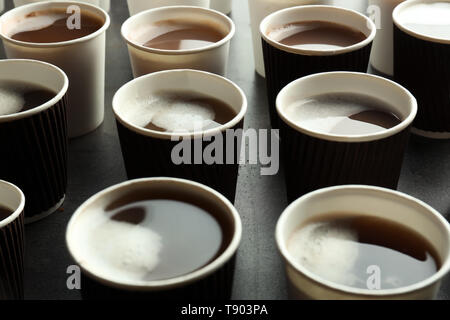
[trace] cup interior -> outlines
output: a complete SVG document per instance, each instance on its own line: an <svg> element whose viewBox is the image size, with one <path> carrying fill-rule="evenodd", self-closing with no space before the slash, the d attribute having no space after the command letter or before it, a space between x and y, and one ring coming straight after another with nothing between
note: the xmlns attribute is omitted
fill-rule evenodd
<svg viewBox="0 0 450 320"><path fill-rule="evenodd" d="M235 253L239 245L242 231L241 223L239 215L231 203L219 193L208 187L186 180L167 178L153 178L130 181L114 186L99 193L88 200L74 213L67 228L66 239L69 250L74 259L89 276L108 286L127 290L150 291L164 290L186 285L201 279L212 273L228 262ZM202 208L208 208L208 212L219 222L223 231L229 234L226 238L225 248L219 256L205 266L191 273L171 279L154 281L124 279L107 274L90 259L88 253L92 244L86 238L86 230L92 227L93 218L103 215L106 208L117 203L122 203L124 197L134 202L149 199L178 199L182 197L193 204L202 203Z"/></svg>
<svg viewBox="0 0 450 320"><path fill-rule="evenodd" d="M301 78L287 85L279 94L277 98L276 105L277 111L283 122L296 130L317 138L333 141L350 142L363 142L377 140L396 134L411 125L417 113L417 102L413 95L403 87L391 81L384 78L363 73L347 72L331 72L312 75ZM287 107L298 101L305 100L312 97L323 94L333 94L336 93L354 93L376 98L392 108L391 112L398 116L402 122L398 125L390 129L384 130L379 133L364 135L353 135L349 136L329 134L317 131L312 131L292 121L286 111Z"/></svg>
<svg viewBox="0 0 450 320"><path fill-rule="evenodd" d="M300 6L279 10L266 17L260 24L260 33L263 39L273 46L285 51L298 54L313 55L335 55L353 51L366 46L374 40L376 33L376 26L369 18L355 11L334 6L312 5L307 6ZM292 23L305 22L307 21L320 21L338 24L360 31L366 36L366 39L359 43L341 49L325 50L314 50L291 47L280 43L271 38L268 34L272 31L283 27Z"/></svg>
<svg viewBox="0 0 450 320"><path fill-rule="evenodd" d="M0 229L7 225L13 221L23 212L25 204L25 197L21 190L16 186L5 181L0 180L0 204L5 207L14 211L10 216L5 219L0 221Z"/></svg>
<svg viewBox="0 0 450 320"><path fill-rule="evenodd" d="M286 209L279 220L276 231L276 238L279 249L287 262L300 272L315 281L329 287L343 291L358 294L374 295L397 294L429 285L441 279L450 269L450 227L447 221L435 210L426 204L407 195L398 192L376 187L362 186L339 186L315 191L297 200ZM429 241L436 250L442 263L440 270L430 278L411 286L402 288L376 291L356 289L336 284L323 279L315 275L294 260L287 249L287 245L291 235L304 223L313 218L319 218L335 212L353 213L362 216L367 216L380 218L400 224L415 231Z"/></svg>
<svg viewBox="0 0 450 320"><path fill-rule="evenodd" d="M445 27L446 31L450 30L449 13L450 15L450 0L411 0L403 2L396 7L393 12L393 16L394 24L404 32L416 38L427 41L445 44L450 44L450 32L441 31L436 34L436 28L440 26ZM426 29L422 30L411 28L410 24L429 26ZM447 8L441 8L444 4Z"/></svg>
<svg viewBox="0 0 450 320"><path fill-rule="evenodd" d="M8 59L6 60L0 60L0 81L5 80L22 82L35 85L41 87L43 87L56 93L52 99L44 104L23 112L9 115L0 116L0 123L21 118L27 117L42 111L52 106L60 100L67 93L69 82L67 76L62 70L57 67L47 63L33 60Z"/></svg>
<svg viewBox="0 0 450 320"><path fill-rule="evenodd" d="M44 2L37 2L17 7L9 11L0 17L0 36L5 40L23 45L27 45L39 47L50 47L55 45L70 44L88 40L89 39L93 38L102 33L109 27L110 19L106 11L94 5L87 3L73 1L59 2L48 1ZM59 10L66 11L70 5L74 5L80 7L82 11L92 14L102 20L103 24L102 28L93 33L78 39L56 43L35 43L18 41L11 38L17 31L17 26L24 23L30 13L51 10Z"/></svg>
<svg viewBox="0 0 450 320"><path fill-rule="evenodd" d="M129 44L142 50L156 53L175 54L184 54L197 52L212 49L221 45L229 41L234 36L235 30L235 26L232 20L225 15L217 11L201 7L187 6L170 6L151 9L141 12L129 18L122 26L121 32L123 37ZM211 28L214 28L223 34L224 38L217 42L201 48L181 50L168 50L149 48L142 45L149 40L148 35L152 28L158 28L155 24L166 20L186 22L190 21L202 24Z"/></svg>
<svg viewBox="0 0 450 320"><path fill-rule="evenodd" d="M120 88L114 97L113 102L113 110L117 118L123 125L140 134L159 138L170 139L174 133L166 132L160 132L147 129L137 126L130 120L130 108L136 107L130 101L144 97L148 97L155 93L163 91L186 91L203 95L215 98L226 103L234 110L237 115L233 120L215 129L207 130L201 133L204 135L212 135L233 127L243 119L247 110L247 101L244 93L237 85L223 77L207 72L192 70L168 70L154 73L137 78ZM191 134L176 133L177 136L191 136Z"/></svg>

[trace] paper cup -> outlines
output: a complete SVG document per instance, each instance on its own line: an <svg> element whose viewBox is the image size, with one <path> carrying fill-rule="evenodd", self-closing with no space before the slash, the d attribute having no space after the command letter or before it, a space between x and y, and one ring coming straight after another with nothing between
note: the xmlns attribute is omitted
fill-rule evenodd
<svg viewBox="0 0 450 320"><path fill-rule="evenodd" d="M394 49L393 28L392 12L397 5L405 0L369 0L369 11L377 27L377 33L373 45L370 62L372 67L376 73L387 77L392 78L394 74L393 53Z"/></svg>
<svg viewBox="0 0 450 320"><path fill-rule="evenodd" d="M278 222L276 230L276 238L277 244L286 265L286 271L292 298L297 299L343 300L355 299L388 300L399 299L403 300L418 299L432 299L436 297L442 279L450 271L450 227L447 221L435 210L421 201L402 193L382 188L352 185L335 187L319 190L306 195L293 203L284 211ZM397 223L415 231L427 239L436 250L442 262L441 268L431 277L416 284L396 289L380 290L358 289L338 284L327 280L311 272L293 258L287 247L291 236L296 229L311 218L320 218L328 213L343 212L354 213L359 215L380 218Z"/></svg>
<svg viewBox="0 0 450 320"><path fill-rule="evenodd" d="M238 213L231 203L216 191L203 185L185 180L165 178L154 178L130 181L109 188L88 199L73 215L68 225L66 236L67 245L70 253L77 264L81 267L83 276L81 284L83 299L121 299L180 300L184 299L221 301L230 299L233 279L235 256L240 243L242 232L241 220ZM221 225L231 231L231 236L222 253L215 259L202 268L188 274L174 278L156 281L134 280L124 279L111 274L107 275L102 269L91 262L90 257L85 246L90 245L80 239L86 239L86 224L95 211L103 210L111 203L130 193L139 196L143 201L147 196L166 199L184 197L193 201L201 202L211 208L210 213L216 216Z"/></svg>
<svg viewBox="0 0 450 320"><path fill-rule="evenodd" d="M3 41L7 58L32 59L49 62L63 69L69 78L70 84L68 95L68 127L69 137L77 137L88 133L94 130L103 122L104 116L105 63L105 41L106 31L110 23L109 15L103 10L88 4L77 2L40 2L19 7L4 14L0 19L0 35ZM70 4L78 5L82 9L97 15L105 22L100 30L85 37L69 41L54 43L28 43L11 39L12 27L16 24L17 19L22 19L31 12L57 8L67 8Z"/></svg>
<svg viewBox="0 0 450 320"><path fill-rule="evenodd" d="M232 0L211 0L210 6L212 10L213 9L219 11L225 14L230 14L232 10Z"/></svg>
<svg viewBox="0 0 450 320"><path fill-rule="evenodd" d="M330 6L299 6L278 11L265 18L260 25L260 31L262 38L267 84L267 89L272 127L276 128L278 124L275 103L276 98L281 89L291 82L301 77L315 73L331 71L349 71L366 72L368 68L371 46L376 33L376 25L365 16L352 10ZM278 28L290 23L315 20L340 24L360 31L366 35L366 39L354 45L340 49L330 50L309 50L286 46L270 38L267 34L272 28Z"/></svg>
<svg viewBox="0 0 450 320"><path fill-rule="evenodd" d="M255 66L256 72L263 77L265 77L263 54L261 43L261 36L259 30L260 24L265 17L279 10L291 7L303 5L330 5L348 8L348 9L352 9L365 14L367 9L367 0L285 0L248 0L250 18L252 35ZM218 2L219 0L214 0Z"/></svg>
<svg viewBox="0 0 450 320"><path fill-rule="evenodd" d="M0 179L12 182L21 188L27 197L27 203L25 211L26 222L33 222L43 218L57 210L64 201L67 185L67 139L66 94L69 83L66 75L62 70L54 66L43 62L28 60L0 60L0 80L9 80L22 81L45 87L57 93L54 98L42 105L24 112L0 116L0 148L4 154L0 159Z"/></svg>
<svg viewBox="0 0 450 320"><path fill-rule="evenodd" d="M115 95L113 101L113 109L116 119L123 156L127 173L129 179L164 176L188 179L202 183L220 192L233 203L235 198L242 138L238 135L227 138L227 130L233 130L233 134L243 127L244 117L247 110L247 100L242 90L232 82L222 77L209 73L191 70L173 70L160 72L138 78L124 85ZM186 91L197 93L218 99L226 103L233 108L237 115L232 121L218 128L194 133L176 134L145 129L135 125L127 114L133 106L129 101L139 96L147 97L162 90ZM216 137L221 138L224 143L220 149L222 156L222 164L217 162L210 164L203 157L204 151ZM176 146L180 146L180 141L186 141L191 150L188 163L184 162L177 165L172 156L172 152Z"/></svg>
<svg viewBox="0 0 450 320"><path fill-rule="evenodd" d="M286 182L289 203L311 191L330 186L350 184L364 184L396 189L410 132L410 127L417 113L417 103L415 99L406 89L391 81L381 77L361 73L341 72L332 72L308 76L292 82L281 91L277 99L277 111L281 119L281 146L286 173ZM303 100L313 96L332 93L350 93L361 94L380 99L395 110L390 110L403 121L397 126L375 134L363 135L335 135L312 130L292 121L285 111L287 107L296 101Z"/></svg>
<svg viewBox="0 0 450 320"><path fill-rule="evenodd" d="M131 16L146 10L160 7L171 6L196 6L200 7L209 8L210 6L210 0L127 0L129 11Z"/></svg>
<svg viewBox="0 0 450 320"><path fill-rule="evenodd" d="M24 272L24 215L25 197L21 190L15 186L7 182L0 180L0 204L14 212L10 216L0 221L0 300L19 300L24 298L24 290L23 286Z"/></svg>
<svg viewBox="0 0 450 320"><path fill-rule="evenodd" d="M128 45L129 54L134 76L135 77L158 71L174 69L192 69L201 70L214 73L221 75L225 75L227 68L230 42L235 33L235 26L232 20L225 15L213 10L196 7L175 6L177 7L163 7L142 12L128 19L123 25L121 31L123 37ZM149 39L139 39L139 31L156 22L166 20L177 20L177 19L208 22L222 31L226 36L218 42L198 49L182 50L167 50L148 48L142 45Z"/></svg>
<svg viewBox="0 0 450 320"><path fill-rule="evenodd" d="M263 19L270 14L279 10L282 9L295 6L304 5L318 4L320 0L248 0L251 27L253 43L253 49L256 72L261 76L265 77L264 61L261 40L261 36L259 30L260 25Z"/></svg>
<svg viewBox="0 0 450 320"><path fill-rule="evenodd" d="M440 37L417 32L409 28L404 22L410 18L403 17L406 11L418 5L424 5L419 10L419 16L414 17L413 23L420 23L424 18L430 25L444 23L448 25L450 16L445 16L445 12L439 17L430 18L429 13L423 13L424 8L440 3L450 4L450 0L432 1L411 0L398 5L393 12L395 49L394 56L394 76L395 80L410 90L416 97L420 106L417 118L414 124L413 132L426 137L440 139L450 139L450 88L449 84L450 74L450 33Z"/></svg>

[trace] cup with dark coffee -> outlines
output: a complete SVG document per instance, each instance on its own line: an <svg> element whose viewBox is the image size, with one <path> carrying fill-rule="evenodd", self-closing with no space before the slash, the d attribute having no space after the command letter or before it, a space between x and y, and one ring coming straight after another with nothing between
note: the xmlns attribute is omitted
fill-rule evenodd
<svg viewBox="0 0 450 320"><path fill-rule="evenodd" d="M262 39L269 105L272 127L278 127L278 119L275 104L276 98L281 89L289 83L301 77L316 73L332 71L344 71L367 72L372 44L376 33L376 26L369 18L355 11L332 6L314 6L301 6L284 9L273 13L265 18L260 25L260 32Z"/></svg>
<svg viewBox="0 0 450 320"><path fill-rule="evenodd" d="M405 2L396 7L393 14L394 24L394 76L395 80L410 90L416 97L420 106L417 118L414 124L413 132L429 138L444 139L450 138L450 83L450 1L445 0L435 1L425 1L415 0Z"/></svg>
<svg viewBox="0 0 450 320"><path fill-rule="evenodd" d="M277 111L280 118L282 161L285 167L288 199L291 203L300 196L314 190L335 185L356 184L364 184L396 189L410 132L411 125L417 113L417 102L410 92L396 83L381 77L361 73L345 72L331 72L307 76L291 83L282 90L277 99Z"/></svg>
<svg viewBox="0 0 450 320"><path fill-rule="evenodd" d="M86 3L70 2L52 2L34 3L16 8L4 14L0 19L0 34L2 38L7 58L32 59L49 62L63 69L70 79L70 85L68 97L68 131L70 137L77 137L88 133L96 129L104 120L105 44L105 34L110 22L108 14L98 7Z"/></svg>
<svg viewBox="0 0 450 320"><path fill-rule="evenodd" d="M23 286L24 274L24 216L25 196L19 188L8 182L0 180L0 300L19 300L24 298L24 290Z"/></svg>
<svg viewBox="0 0 450 320"><path fill-rule="evenodd" d="M194 69L225 75L227 67L230 43L235 33L235 26L232 20L224 14L210 9L186 6L171 6L147 10L129 18L123 25L121 31L123 37L127 43L134 76L136 77L153 72L172 69Z"/></svg>
<svg viewBox="0 0 450 320"><path fill-rule="evenodd" d="M77 264L81 267L83 276L81 284L83 299L103 299L198 300L230 300L233 279L235 255L240 243L242 228L239 214L230 202L219 193L208 187L191 181L169 178L151 178L130 181L109 188L88 199L72 216L67 229L66 238L69 251Z"/></svg>
<svg viewBox="0 0 450 320"><path fill-rule="evenodd" d="M384 188L356 185L329 187L315 191L300 198L293 203L284 211L277 224L276 237L278 248L285 262L291 297L295 299L347 300L351 299L416 300L436 298L441 282L450 270L450 225L441 214L423 202L405 194Z"/></svg>
<svg viewBox="0 0 450 320"><path fill-rule="evenodd" d="M167 176L193 180L209 186L225 195L230 201L234 203L242 143L242 134L243 122L247 109L247 100L242 90L232 82L218 75L196 70L171 70L153 73L133 80L119 89L113 100L113 109L116 119L122 151L128 178L133 179L147 177Z"/></svg>
<svg viewBox="0 0 450 320"><path fill-rule="evenodd" d="M32 222L40 219L56 211L64 201L67 185L67 138L66 95L69 84L66 74L60 69L47 63L33 60L0 60L0 149L5 151L0 158L0 179L14 183L25 193L27 200L25 211L26 222Z"/></svg>

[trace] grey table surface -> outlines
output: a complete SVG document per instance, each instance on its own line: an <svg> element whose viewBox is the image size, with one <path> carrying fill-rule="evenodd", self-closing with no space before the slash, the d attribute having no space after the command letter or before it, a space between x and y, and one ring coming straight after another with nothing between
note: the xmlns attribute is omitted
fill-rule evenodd
<svg viewBox="0 0 450 320"><path fill-rule="evenodd" d="M69 147L69 182L66 201L63 206L64 211L58 212L39 222L26 227L25 299L81 299L80 291L69 290L66 285L68 267L73 263L65 246L65 232L68 221L73 213L86 199L105 188L126 180L117 132L111 105L113 95L122 85L133 79L126 46L120 35L121 24L129 17L125 0L113 0L111 10L112 24L107 33L107 49L105 122L97 130L83 137L71 140ZM244 227L242 243L238 253L237 266L234 284L233 299L262 299L267 300L288 299L282 261L277 252L274 235L277 219L286 206L284 181L282 172L275 176L260 176L260 165L247 165L240 168L236 206L242 218ZM436 141L413 137L406 155L399 189L428 203L438 210L448 219L450 215L450 141ZM249 101L249 108L245 123L246 128L264 129L269 128L269 120L264 80L254 72L251 35L248 14L247 0L234 1L234 7L231 16L237 27L237 32L231 46L228 77L243 89ZM450 277L444 281L439 295L439 299L450 299ZM6 10L12 8L12 0L6 0ZM0 58L5 58L3 48L0 48Z"/></svg>

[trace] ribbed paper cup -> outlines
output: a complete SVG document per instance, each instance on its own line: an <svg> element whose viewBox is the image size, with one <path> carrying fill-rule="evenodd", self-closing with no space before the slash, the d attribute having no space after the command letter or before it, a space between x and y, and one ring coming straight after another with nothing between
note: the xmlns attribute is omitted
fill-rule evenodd
<svg viewBox="0 0 450 320"><path fill-rule="evenodd" d="M376 25L365 16L355 11L331 6L314 6L301 6L284 9L271 14L262 21L260 27L260 32L262 39L269 105L272 127L278 127L278 118L276 112L275 101L278 94L282 88L291 82L301 77L316 73L331 71L346 71L367 72L371 49L376 32ZM322 21L340 24L361 31L367 38L363 41L351 46L336 50L308 50L286 46L270 38L267 33L274 28L279 28L287 24L303 21Z"/></svg>
<svg viewBox="0 0 450 320"><path fill-rule="evenodd" d="M0 116L0 148L2 152L0 159L0 178L15 184L22 189L27 198L27 205L25 211L26 222L34 222L56 211L64 201L67 185L67 142L66 93L69 85L68 78L62 70L50 64L32 60L0 60L0 80L11 80L22 81L47 88L57 93L54 98L42 105L24 112L8 115Z"/></svg>
<svg viewBox="0 0 450 320"><path fill-rule="evenodd" d="M230 43L235 33L235 26L232 20L225 15L217 11L205 8L189 6L172 6L152 9L141 12L129 18L122 26L121 30L122 36L127 43L131 64L135 78L149 73L166 70L177 69L190 69L201 70L214 73L221 75L225 75L227 68ZM217 42L193 49L171 50L158 49L145 47L138 37L145 28L153 24L165 20L199 21L219 30L224 34L224 38Z"/></svg>
<svg viewBox="0 0 450 320"><path fill-rule="evenodd" d="M121 146L127 174L129 179L164 176L193 180L209 186L225 195L230 201L234 203L239 166L240 154L242 148L241 141L238 134L231 139L226 132L236 133L238 129L242 129L244 119L247 109L247 100L242 90L229 80L214 74L192 70L173 70L155 73L138 78L123 86L116 94L113 100L113 110L116 117ZM233 120L215 129L193 133L181 133L161 132L147 129L137 126L130 121L126 115L128 110L134 106L129 101L142 93L148 95L163 90L174 90L198 93L218 99L226 103L234 110L237 115ZM204 151L214 140L219 135L223 142L221 149L224 160L222 164L217 162L210 164L204 161L203 156ZM172 157L172 152L176 146L180 144L181 140L187 141L192 151L189 157L189 163L176 164Z"/></svg>
<svg viewBox="0 0 450 320"><path fill-rule="evenodd" d="M238 213L231 203L219 193L208 187L191 181L169 178L153 178L129 181L109 188L90 198L74 213L67 228L66 239L69 251L77 264L81 267L83 276L81 285L84 299L127 299L174 300L182 301L188 300L210 300L214 301L230 299L233 280L235 257L241 240L242 232L241 220ZM165 199L184 197L193 201L200 201L215 211L210 213L225 224L232 234L222 254L202 268L185 275L165 280L151 281L142 280L138 281L126 280L105 275L101 268L90 262L83 248L79 245L80 239L86 237L86 230L83 226L83 222L89 221L89 214L96 210L103 210L110 204L128 194L142 195L142 200L148 195Z"/></svg>
<svg viewBox="0 0 450 320"><path fill-rule="evenodd" d="M285 165L288 199L291 203L300 196L314 190L330 186L350 184L364 184L396 189L410 132L410 127L417 113L417 103L415 99L406 89L391 81L381 77L361 73L343 72L332 72L308 76L292 82L281 91L277 99L277 110L281 120L281 145L284 167ZM390 110L399 117L402 122L397 126L374 134L362 135L335 135L311 130L293 122L284 110L295 101L303 100L313 96L340 92L361 94L379 99L396 109Z"/></svg>
<svg viewBox="0 0 450 320"><path fill-rule="evenodd" d="M2 206L12 210L13 212L10 216L0 221L0 300L18 300L24 298L23 280L24 276L24 215L25 197L21 190L15 186L7 182L0 180L0 203Z"/></svg>
<svg viewBox="0 0 450 320"><path fill-rule="evenodd" d="M291 292L291 298L298 299L343 300L357 299L372 300L419 300L436 298L442 280L450 270L450 226L443 216L428 205L417 199L399 192L377 187L357 185L351 185L327 188L315 191L300 198L290 205L283 213L278 222L276 230L276 239L279 250L285 263L287 276ZM311 219L319 219L330 214L340 212L356 214L361 217L373 217L396 223L414 231L425 238L434 248L439 257L442 264L439 270L432 276L418 283L400 288L375 290L353 288L330 281L310 271L297 261L288 250L288 244L293 232Z"/></svg>
<svg viewBox="0 0 450 320"><path fill-rule="evenodd" d="M416 97L420 106L417 118L414 124L413 132L426 137L440 139L446 139L450 138L450 41L450 35L446 38L439 38L425 35L418 33L404 25L402 18L404 10L419 4L450 3L450 0L431 1L411 0L403 3L396 7L393 14L394 24L394 76L395 80L410 90ZM447 22L450 21L449 16Z"/></svg>

